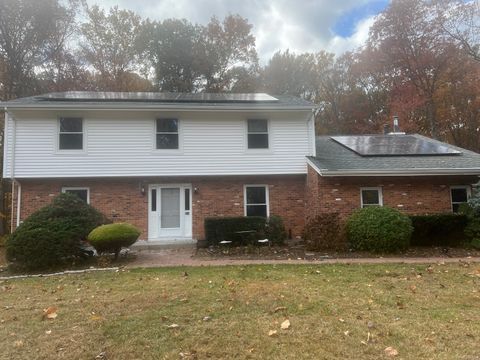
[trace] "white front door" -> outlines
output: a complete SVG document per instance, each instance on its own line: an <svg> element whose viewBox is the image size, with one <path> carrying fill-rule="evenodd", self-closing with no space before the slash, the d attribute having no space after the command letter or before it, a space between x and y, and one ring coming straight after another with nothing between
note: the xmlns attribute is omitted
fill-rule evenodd
<svg viewBox="0 0 480 360"><path fill-rule="evenodd" d="M169 241L177 239L184 239L192 237L191 191L191 185L187 184L167 184L163 185L149 185L149 214L148 218L149 240L165 240Z"/></svg>

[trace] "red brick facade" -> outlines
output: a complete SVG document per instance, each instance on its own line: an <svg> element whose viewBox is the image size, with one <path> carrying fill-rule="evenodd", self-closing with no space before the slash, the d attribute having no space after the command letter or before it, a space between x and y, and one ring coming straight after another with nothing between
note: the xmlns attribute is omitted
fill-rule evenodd
<svg viewBox="0 0 480 360"><path fill-rule="evenodd" d="M148 196L142 189L148 189L148 184L189 183L195 190L192 195L192 205L193 239L204 239L204 218L214 216L244 216L244 184L257 184L268 185L270 214L282 216L286 227L293 237L301 236L305 221L311 217L325 212L339 212L346 217L360 206L360 187L382 187L383 204L411 214L451 212L450 186L473 184L478 181L477 177L452 176L448 177L323 177L309 166L308 175L250 176L133 179L129 178L89 179L49 179L21 180L21 221L34 211L51 202L52 198L61 192L62 187L88 187L90 191L90 204L114 220L130 222L142 230L141 239L148 239ZM16 223L16 206L12 208L12 223ZM13 197L16 205L17 188Z"/></svg>
<svg viewBox="0 0 480 360"><path fill-rule="evenodd" d="M383 205L411 214L445 213L452 211L450 190L450 186L470 185L479 181L477 176L449 176L401 177L322 177L309 165L307 178L306 201L306 219L322 213L331 212L338 212L346 217L361 206L360 189L364 187L382 187Z"/></svg>
<svg viewBox="0 0 480 360"><path fill-rule="evenodd" d="M147 189L149 184L190 183L195 190L192 195L192 206L193 238L201 240L204 236L204 218L215 216L244 216L244 184L263 184L269 186L269 198L270 214L282 216L286 229L295 237L300 236L303 229L305 216L305 175L282 175L282 176L208 177L175 178L137 179L112 178L106 179L76 179L50 180L46 179L20 180L21 186L21 220L25 219L34 211L51 202L52 198L61 192L62 187L88 187L90 191L90 204L115 221L127 221L142 229L141 239L147 239L148 199L146 193L142 193L141 189ZM16 221L15 209L12 218Z"/></svg>

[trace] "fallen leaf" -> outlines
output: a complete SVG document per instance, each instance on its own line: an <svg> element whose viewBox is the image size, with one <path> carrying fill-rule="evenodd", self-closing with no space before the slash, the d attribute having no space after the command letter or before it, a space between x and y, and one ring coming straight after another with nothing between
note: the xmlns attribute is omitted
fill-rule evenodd
<svg viewBox="0 0 480 360"><path fill-rule="evenodd" d="M343 323L346 321L342 318L339 318L338 320Z"/></svg>
<svg viewBox="0 0 480 360"><path fill-rule="evenodd" d="M175 324L168 325L167 328L170 329L178 328L179 326L180 325L173 323Z"/></svg>
<svg viewBox="0 0 480 360"><path fill-rule="evenodd" d="M50 330L48 330L44 332L48 335L49 335L53 332Z"/></svg>
<svg viewBox="0 0 480 360"><path fill-rule="evenodd" d="M268 336L272 337L277 335L277 330L270 330L268 334Z"/></svg>
<svg viewBox="0 0 480 360"><path fill-rule="evenodd" d="M276 313L280 311L288 309L284 306L278 306L280 307L276 307L274 310L274 313Z"/></svg>
<svg viewBox="0 0 480 360"><path fill-rule="evenodd" d="M350 332L350 330L349 332L348 330L344 332L345 337L346 336L349 336Z"/></svg>
<svg viewBox="0 0 480 360"><path fill-rule="evenodd" d="M398 355L399 354L397 350L395 348L391 347L386 347L384 351L386 355L390 357L394 357Z"/></svg>
<svg viewBox="0 0 480 360"><path fill-rule="evenodd" d="M22 340L18 340L14 342L14 346L17 347L22 347L24 344Z"/></svg>
<svg viewBox="0 0 480 360"><path fill-rule="evenodd" d="M48 319L55 319L57 316L57 308L53 306L47 307L49 308L44 309L44 317Z"/></svg>
<svg viewBox="0 0 480 360"><path fill-rule="evenodd" d="M413 292L411 293L416 293L416 289L417 289L415 285L411 285L410 288L410 290Z"/></svg>
<svg viewBox="0 0 480 360"><path fill-rule="evenodd" d="M282 321L281 328L282 330L286 330L290 328L291 325L289 320L288 319L286 320L283 322Z"/></svg>

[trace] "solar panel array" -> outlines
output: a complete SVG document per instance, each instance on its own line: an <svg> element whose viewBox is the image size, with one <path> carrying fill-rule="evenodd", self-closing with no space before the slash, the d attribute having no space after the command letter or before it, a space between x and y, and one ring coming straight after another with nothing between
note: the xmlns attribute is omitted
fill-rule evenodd
<svg viewBox="0 0 480 360"><path fill-rule="evenodd" d="M271 103L278 102L278 99L267 94L263 93L245 93L241 94L233 93L171 93L149 92L101 92L79 91L73 91L71 92L52 93L36 97L40 100L49 101L82 101L105 102L161 102L184 103Z"/></svg>
<svg viewBox="0 0 480 360"><path fill-rule="evenodd" d="M330 138L338 143L362 156L397 156L440 155L456 155L462 153L448 146L424 139L411 135L370 135L368 136L336 136Z"/></svg>

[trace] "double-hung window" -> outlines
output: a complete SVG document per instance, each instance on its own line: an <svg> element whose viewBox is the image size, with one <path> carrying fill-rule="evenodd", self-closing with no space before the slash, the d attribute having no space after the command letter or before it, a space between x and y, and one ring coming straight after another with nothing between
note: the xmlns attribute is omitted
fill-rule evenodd
<svg viewBox="0 0 480 360"><path fill-rule="evenodd" d="M366 188L361 188L361 206L362 208L372 206L383 206L383 201L382 188L380 187L364 187Z"/></svg>
<svg viewBox="0 0 480 360"><path fill-rule="evenodd" d="M83 150L83 119L75 117L64 117L59 119L59 150Z"/></svg>
<svg viewBox="0 0 480 360"><path fill-rule="evenodd" d="M62 193L67 193L72 194L77 196L81 199L88 204L90 203L90 192L88 187L63 187L62 189Z"/></svg>
<svg viewBox="0 0 480 360"><path fill-rule="evenodd" d="M247 123L247 133L248 149L269 149L268 120L264 119L249 119Z"/></svg>
<svg viewBox="0 0 480 360"><path fill-rule="evenodd" d="M450 188L451 194L451 200L452 212L457 213L461 204L467 203L468 200L470 196L470 187L468 186L454 186Z"/></svg>
<svg viewBox="0 0 480 360"><path fill-rule="evenodd" d="M178 119L156 119L156 149L179 149L179 126Z"/></svg>
<svg viewBox="0 0 480 360"><path fill-rule="evenodd" d="M246 185L244 191L245 213L246 216L254 216L269 217L269 201L268 186L264 185Z"/></svg>

